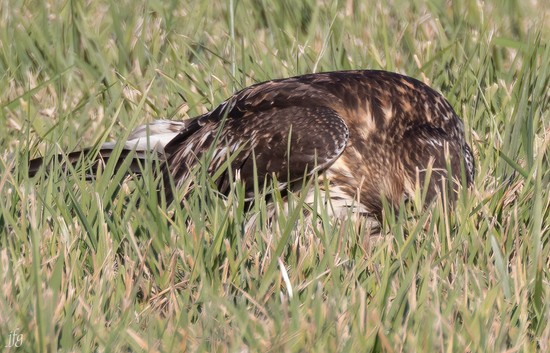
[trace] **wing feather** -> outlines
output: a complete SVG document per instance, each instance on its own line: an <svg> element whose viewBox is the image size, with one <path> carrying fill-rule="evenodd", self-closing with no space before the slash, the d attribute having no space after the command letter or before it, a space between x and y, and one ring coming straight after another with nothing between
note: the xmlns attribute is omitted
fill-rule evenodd
<svg viewBox="0 0 550 353"><path fill-rule="evenodd" d="M178 186L188 177L190 171L210 150L212 153L208 168L210 175L228 163L231 170L221 174L216 182L221 192L226 192L232 183L231 176L238 174L244 183L247 197L252 197L255 175L260 181L274 177L284 185L301 180L304 176L327 169L343 152L349 139L349 130L343 119L332 109L324 107L289 106L284 108L276 107L261 111L247 111L235 117L228 115L226 119L211 118L187 137L167 146L169 157L168 164Z"/></svg>

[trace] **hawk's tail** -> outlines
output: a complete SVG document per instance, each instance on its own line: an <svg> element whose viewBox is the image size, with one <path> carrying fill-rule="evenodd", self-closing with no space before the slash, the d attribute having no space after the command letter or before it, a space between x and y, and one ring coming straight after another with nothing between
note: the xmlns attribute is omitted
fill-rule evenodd
<svg viewBox="0 0 550 353"><path fill-rule="evenodd" d="M144 165L150 163L155 158L162 163L165 159L164 148L186 125L185 121L158 120L151 123L140 126L133 130L124 144L121 149L117 146L117 142L109 142L105 143L98 148L89 148L66 154L60 154L49 161L42 157L32 159L29 163L29 176L34 176L45 166L56 160L66 169L67 165L75 166L84 160L91 160L92 162L87 171L92 172L86 176L93 178L100 165L105 165L110 159L115 158L116 160L115 171L123 167L127 169L128 173L140 173Z"/></svg>

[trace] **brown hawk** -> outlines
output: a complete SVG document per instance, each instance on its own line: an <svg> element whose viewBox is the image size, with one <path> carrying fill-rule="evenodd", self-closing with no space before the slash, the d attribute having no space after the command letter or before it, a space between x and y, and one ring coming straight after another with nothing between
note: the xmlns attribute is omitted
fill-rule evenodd
<svg viewBox="0 0 550 353"><path fill-rule="evenodd" d="M331 204L339 208L353 207L359 211L380 217L383 197L394 207L413 195L418 185L427 185L427 200L432 200L445 182L452 178L470 185L474 177L474 161L471 149L465 141L463 123L443 96L422 82L406 76L384 71L365 70L361 71L344 71L310 74L258 83L236 93L213 110L195 118L183 121L160 120L137 128L126 142L122 157L132 152L138 160L144 151L153 147L164 158L163 171L166 181L171 177L178 188L189 178L191 171L209 155L207 170L212 175L219 175L215 181L221 193L227 193L235 177L243 182L247 199L253 199L255 175L260 181L275 178L285 190L296 190L302 186L304 178L317 174L329 189ZM106 143L100 152L100 158L108 158L116 143ZM36 172L43 160L31 160L31 174ZM74 162L80 154L75 152L69 155L69 160ZM168 200L172 198L172 188L166 187ZM137 163L133 163L132 170L138 172ZM425 179L429 172L432 176L426 184ZM226 167L225 171L216 173L222 166Z"/></svg>

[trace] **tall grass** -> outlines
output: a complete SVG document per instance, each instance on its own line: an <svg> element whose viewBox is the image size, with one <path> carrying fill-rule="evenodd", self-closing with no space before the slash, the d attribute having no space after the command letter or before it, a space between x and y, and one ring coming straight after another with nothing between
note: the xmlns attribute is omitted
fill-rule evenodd
<svg viewBox="0 0 550 353"><path fill-rule="evenodd" d="M544 352L550 350L550 191L550 94L550 7L545 1L448 1L392 0L382 4L374 1L232 1L211 3L200 1L12 1L0 2L0 142L3 151L0 160L0 346L7 351L109 352L114 351L301 352L354 351ZM146 169L143 180L129 179L109 165L90 183L83 169L62 170L57 164L33 179L27 178L27 158L70 151L114 138L122 139L138 124L158 118L185 119L211 109L236 90L259 81L302 73L355 68L389 69L419 78L442 92L464 120L468 139L475 151L478 172L473 189L463 192L454 210L449 210L442 201L423 211L412 207L383 223L380 237L369 236L368 223L354 216L336 223L322 207L312 219L304 217L302 195L291 195L288 204L275 192L273 207L262 200L263 185L258 185L257 200L248 212L240 184L224 199L215 192L206 173L197 172L198 186L182 205L169 206L158 198L154 167ZM271 206L281 215L271 224L267 221ZM317 184L306 185L319 193Z"/></svg>

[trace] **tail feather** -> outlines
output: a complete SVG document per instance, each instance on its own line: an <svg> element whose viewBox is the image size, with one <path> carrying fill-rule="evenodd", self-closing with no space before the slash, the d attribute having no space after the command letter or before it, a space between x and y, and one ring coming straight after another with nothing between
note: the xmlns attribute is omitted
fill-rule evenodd
<svg viewBox="0 0 550 353"><path fill-rule="evenodd" d="M95 176L99 166L107 163L110 158L117 158L115 169L118 170L128 158L132 158L128 168L128 173L140 174L144 163L150 163L152 154L156 154L160 162L164 162L166 158L164 151L165 146L187 125L186 121L157 120L147 124L139 126L131 132L120 153L116 152L116 147L118 143L113 141L104 143L99 149L89 148L65 154L59 154L52 159L64 165L63 169L68 165L76 166L80 161L93 158L93 162L90 166L90 169ZM33 177L42 169L45 164L48 164L52 161L47 161L42 157L33 159L29 163L29 176ZM90 174L90 179L94 176Z"/></svg>
<svg viewBox="0 0 550 353"><path fill-rule="evenodd" d="M140 174L144 164L151 162L151 154L157 151L140 151L124 149L119 153L115 153L115 150L111 148L101 148L97 153L92 149L86 149L79 151L72 152L68 154L59 154L51 160L46 160L42 157L36 158L29 162L29 176L34 177L42 169L44 165L49 165L57 159L57 163L61 164L63 169L66 169L67 165L77 166L81 161L93 158L93 162L90 164L89 169L93 175L87 175L91 180L96 173L100 165L106 165L111 158L117 158L115 170L118 170L128 158L132 158L128 168L128 173ZM157 152L158 160L164 162L164 155Z"/></svg>

